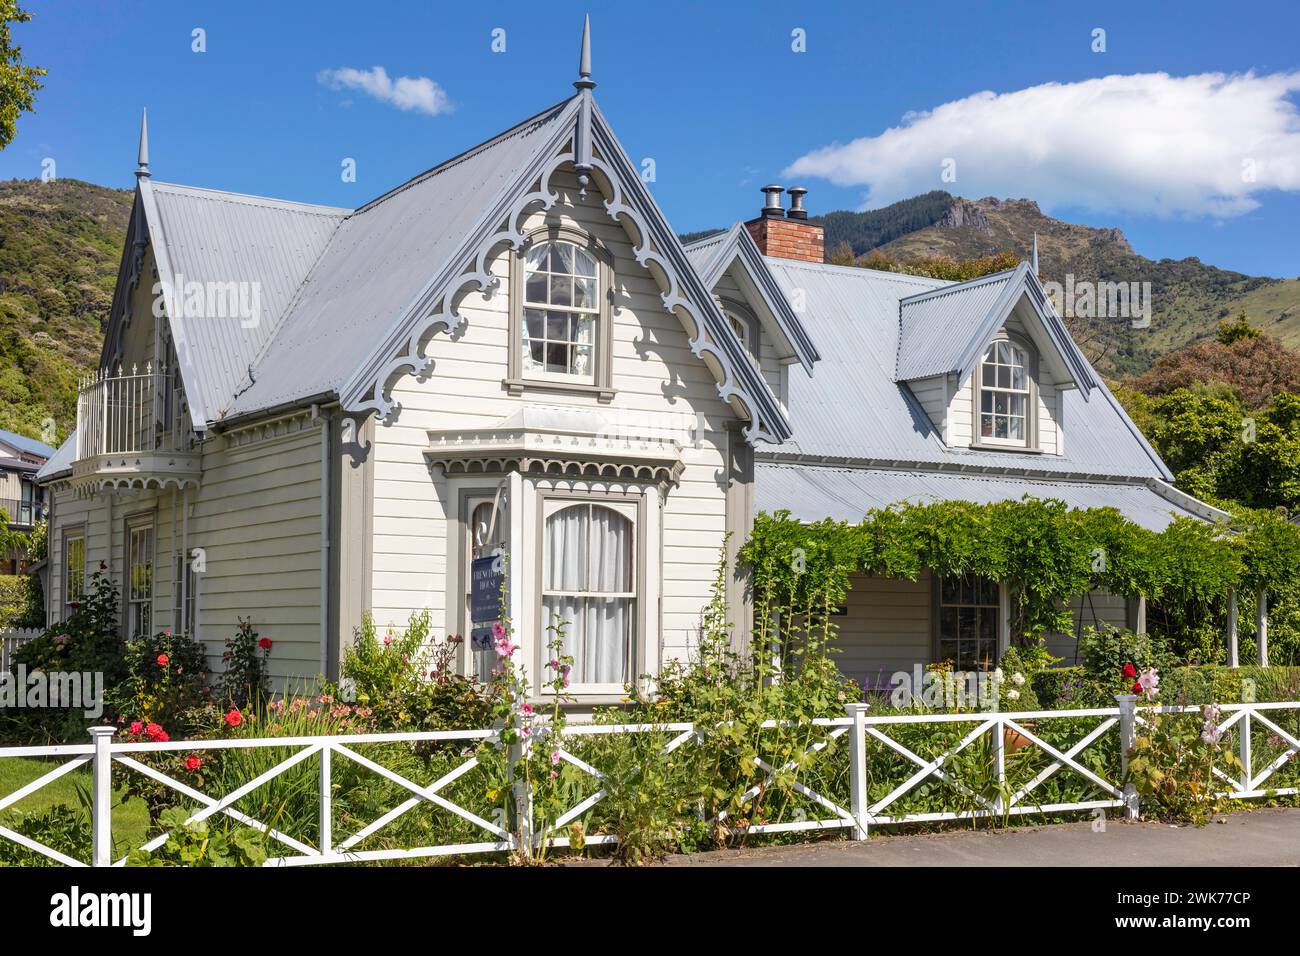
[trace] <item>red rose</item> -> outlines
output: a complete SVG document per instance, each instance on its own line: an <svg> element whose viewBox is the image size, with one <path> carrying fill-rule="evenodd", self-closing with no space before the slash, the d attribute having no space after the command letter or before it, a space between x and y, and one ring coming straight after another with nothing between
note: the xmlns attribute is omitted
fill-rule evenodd
<svg viewBox="0 0 1300 956"><path fill-rule="evenodd" d="M236 708L231 708L233 709L224 715L224 719L227 725L233 728L241 725L243 721L242 713Z"/></svg>
<svg viewBox="0 0 1300 956"><path fill-rule="evenodd" d="M1137 675L1136 669L1132 663L1127 663L1123 666L1122 675L1125 679L1134 679Z"/></svg>
<svg viewBox="0 0 1300 956"><path fill-rule="evenodd" d="M165 736L163 729L160 725L151 722L145 726L144 730L146 735L152 740L156 741Z"/></svg>
<svg viewBox="0 0 1300 956"><path fill-rule="evenodd" d="M201 759L197 755L191 754L186 760L184 766L186 770L192 773L198 771L202 763Z"/></svg>
<svg viewBox="0 0 1300 956"><path fill-rule="evenodd" d="M168 655L164 653L158 656L157 661L158 666L163 667L167 667L169 663L169 659Z"/></svg>
<svg viewBox="0 0 1300 956"><path fill-rule="evenodd" d="M130 734L134 736L139 736L143 730L143 725L139 720L131 723L129 730Z"/></svg>
<svg viewBox="0 0 1300 956"><path fill-rule="evenodd" d="M1140 682L1135 682L1132 687L1132 694L1140 694L1143 692L1143 688Z"/></svg>
<svg viewBox="0 0 1300 956"><path fill-rule="evenodd" d="M265 651L269 651L272 646L272 641L268 638L264 637L259 640L258 647Z"/></svg>
<svg viewBox="0 0 1300 956"><path fill-rule="evenodd" d="M164 743L169 742L169 735L164 731L160 730L155 738L154 737L155 742L160 742Z"/></svg>

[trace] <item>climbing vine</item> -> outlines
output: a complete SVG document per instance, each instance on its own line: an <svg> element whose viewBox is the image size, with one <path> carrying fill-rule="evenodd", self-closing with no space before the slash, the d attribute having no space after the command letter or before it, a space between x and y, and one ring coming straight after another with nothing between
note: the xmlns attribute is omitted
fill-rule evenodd
<svg viewBox="0 0 1300 956"><path fill-rule="evenodd" d="M1300 583L1300 528L1269 512L1240 511L1229 525L1216 525L1183 516L1158 533L1133 523L1114 508L1072 509L1059 500L1026 499L985 504L957 501L901 505L869 511L862 522L798 522L785 511L760 515L740 557L750 568L755 591L764 606L814 610L841 604L853 573L916 580L927 568L943 578L973 573L1009 584L1013 640L1020 644L1037 644L1046 632L1069 629L1068 601L1080 594L1099 587L1119 595L1145 598L1178 608L1209 608L1232 588L1274 590Z"/></svg>

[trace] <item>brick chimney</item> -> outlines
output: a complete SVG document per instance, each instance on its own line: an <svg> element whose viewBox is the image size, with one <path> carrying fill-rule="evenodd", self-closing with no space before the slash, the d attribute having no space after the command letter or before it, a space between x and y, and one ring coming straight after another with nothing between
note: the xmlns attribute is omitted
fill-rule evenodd
<svg viewBox="0 0 1300 956"><path fill-rule="evenodd" d="M807 189L793 186L789 191L792 205L788 212L782 206L781 193L785 192L783 187L774 184L761 188L766 197L761 216L745 223L746 228L764 255L820 263L824 262L824 235L822 226L808 222L804 201Z"/></svg>

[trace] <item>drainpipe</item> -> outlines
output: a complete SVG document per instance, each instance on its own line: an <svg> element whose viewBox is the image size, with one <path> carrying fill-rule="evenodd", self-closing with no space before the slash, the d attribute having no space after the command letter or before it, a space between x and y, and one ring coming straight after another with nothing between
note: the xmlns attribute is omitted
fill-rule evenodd
<svg viewBox="0 0 1300 956"><path fill-rule="evenodd" d="M319 422L321 439L320 532L320 650L321 674L325 674L329 663L329 577L331 562L331 544L329 536L330 469L330 419L324 414L320 405L314 404L310 406L312 420Z"/></svg>
<svg viewBox="0 0 1300 956"><path fill-rule="evenodd" d="M1239 667L1238 640L1238 612L1237 593L1235 588L1228 591L1228 633L1227 662L1229 667L1235 668Z"/></svg>
<svg viewBox="0 0 1300 956"><path fill-rule="evenodd" d="M1268 636L1268 595L1266 590L1261 588L1257 598L1256 635L1258 654L1258 662L1261 667L1267 667L1269 663L1267 640Z"/></svg>

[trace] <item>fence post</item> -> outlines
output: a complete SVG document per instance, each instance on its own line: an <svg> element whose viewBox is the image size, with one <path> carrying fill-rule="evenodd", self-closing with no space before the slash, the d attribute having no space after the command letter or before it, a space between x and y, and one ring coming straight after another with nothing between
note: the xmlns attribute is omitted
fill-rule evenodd
<svg viewBox="0 0 1300 956"><path fill-rule="evenodd" d="M992 748L994 757L997 791L995 795L993 809L995 814L1001 817L1005 810L1004 805L1004 792L1006 785L1005 743L1007 734L1007 727L1004 716L999 713L995 718L996 722L992 730Z"/></svg>
<svg viewBox="0 0 1300 956"><path fill-rule="evenodd" d="M851 813L854 820L852 835L853 840L864 840L868 838L868 827L866 821L868 813L866 770L866 725L865 721L868 705L864 703L851 703L846 706L848 714L852 721L851 733L850 768Z"/></svg>
<svg viewBox="0 0 1300 956"><path fill-rule="evenodd" d="M332 750L331 745L325 745L320 752L319 795L319 848L322 855L332 854L332 764L331 760Z"/></svg>
<svg viewBox="0 0 1300 956"><path fill-rule="evenodd" d="M1136 745L1136 708L1137 694L1116 694L1119 710L1121 749L1121 769L1120 778L1123 782L1123 798L1125 806L1125 816L1130 819L1137 819L1139 815L1139 799L1135 785L1129 778L1129 753Z"/></svg>
<svg viewBox="0 0 1300 956"><path fill-rule="evenodd" d="M94 749L92 760L92 867L108 867L112 865L112 848L111 819L112 797L111 768L112 759L111 744L116 728L111 726L97 726L89 729Z"/></svg>
<svg viewBox="0 0 1300 956"><path fill-rule="evenodd" d="M510 768L510 776L515 803L517 832L519 837L519 849L523 852L525 859L531 861L534 850L534 836L532 826L532 798L528 778L517 775L516 769L529 753L529 740L523 736L523 726L517 723L519 738L509 746L508 757Z"/></svg>

